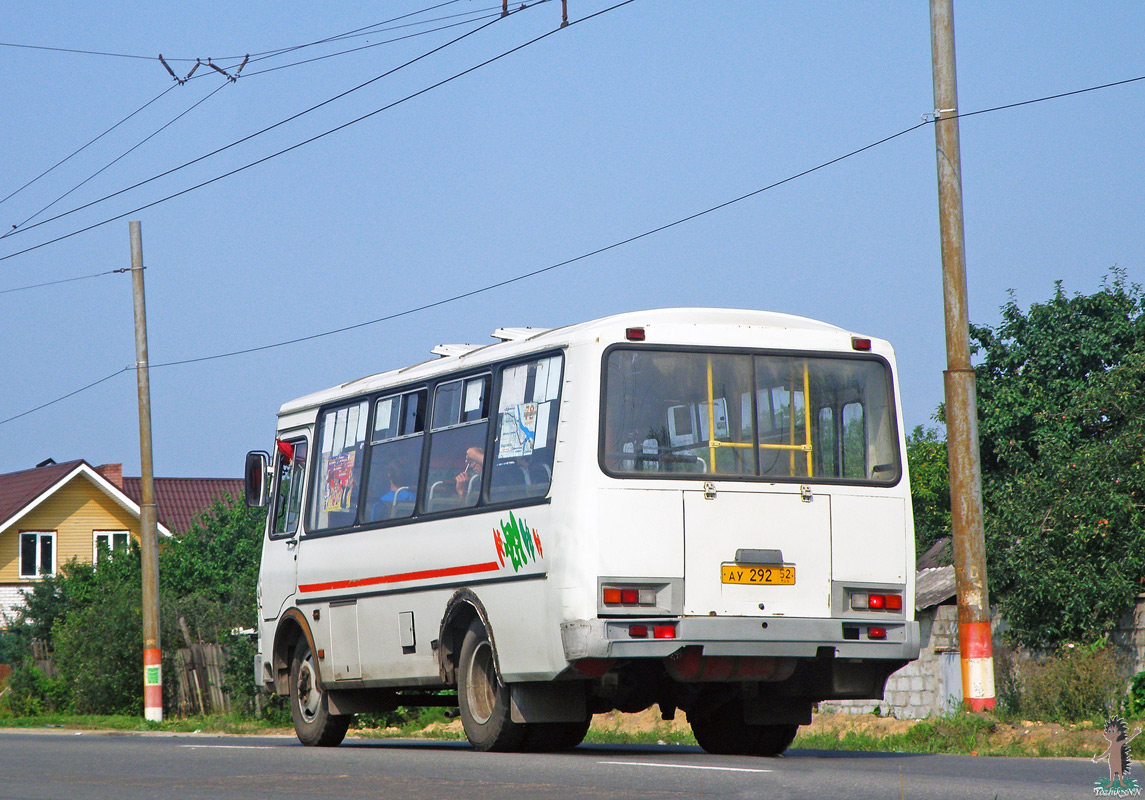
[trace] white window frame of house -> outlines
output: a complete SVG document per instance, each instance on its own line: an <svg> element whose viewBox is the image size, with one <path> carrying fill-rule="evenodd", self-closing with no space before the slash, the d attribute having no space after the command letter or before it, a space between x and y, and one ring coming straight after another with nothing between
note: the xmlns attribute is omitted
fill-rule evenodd
<svg viewBox="0 0 1145 800"><path fill-rule="evenodd" d="M93 539L92 564L98 564L99 552L99 540L104 537L107 541L107 553L109 557L121 550L115 544L117 538L122 537L122 551L128 550L130 539L130 532L126 530L95 530L93 533Z"/></svg>
<svg viewBox="0 0 1145 800"><path fill-rule="evenodd" d="M31 580L54 576L56 572L57 552L56 531L19 531L19 550L18 554L19 564L19 578ZM34 574L26 574L23 569L24 559L23 553L24 537L33 535L36 537L35 551L36 555L36 569ZM41 557L43 548L42 541L45 537L51 539L52 553L52 563L49 570L45 571L41 562Z"/></svg>

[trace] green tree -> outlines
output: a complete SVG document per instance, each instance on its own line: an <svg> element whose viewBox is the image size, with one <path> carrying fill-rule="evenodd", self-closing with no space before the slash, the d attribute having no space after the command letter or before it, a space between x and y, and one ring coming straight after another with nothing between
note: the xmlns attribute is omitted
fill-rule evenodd
<svg viewBox="0 0 1145 800"><path fill-rule="evenodd" d="M907 437L907 455L910 480L917 552L921 553L927 550L941 538L951 534L949 474L946 443L937 429L931 428L924 429L920 424Z"/></svg>
<svg viewBox="0 0 1145 800"><path fill-rule="evenodd" d="M1145 368L1144 342L1119 365L1096 375L1070 395L1065 408L1048 409L1036 414L1035 454L1028 469L991 480L989 493L988 546L992 583L1001 588L999 604L1020 642L1043 646L1069 641L1094 641L1111 632L1145 580Z"/></svg>
<svg viewBox="0 0 1145 800"><path fill-rule="evenodd" d="M1145 573L1145 533L1141 511L1142 420L1145 416L1145 297L1139 285L1127 283L1124 271L1116 270L1093 295L1067 295L1059 281L1052 299L1021 311L1012 300L1002 308L1002 321L997 327L971 326L981 360L977 368L979 423L991 592L1021 643L1047 646L1069 640L1095 640L1112 630Z"/></svg>

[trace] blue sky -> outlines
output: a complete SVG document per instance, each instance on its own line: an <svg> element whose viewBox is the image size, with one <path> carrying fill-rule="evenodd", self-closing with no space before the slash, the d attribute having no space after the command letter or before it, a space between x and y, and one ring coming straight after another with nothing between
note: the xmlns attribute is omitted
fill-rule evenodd
<svg viewBox="0 0 1145 800"><path fill-rule="evenodd" d="M132 191L34 228L37 223L182 164L346 91L495 18L496 0L460 0L363 35L250 62L233 84L206 67L75 156L0 204L0 254L0 419L6 419L114 373L134 362L130 278L122 273L22 291L5 291L129 266L128 219L142 221L152 364L198 358L300 337L393 314L572 258L743 195L910 127L933 109L928 3L635 2L570 27L482 68L303 147L151 208L128 212L344 124L557 28L560 0L536 4L290 123ZM804 315L891 340L897 350L906 426L926 424L941 398L944 354L933 127L925 126L874 149L668 231L485 294L337 335L246 355L154 369L151 374L156 475L238 476L245 450L269 447L278 405L304 393L423 359L441 342L483 342L500 326L556 326L627 310L691 305L760 308ZM1114 264L1141 281L1145 244L1140 122L1145 106L1145 81L961 120L970 315L974 322L994 324L1010 290L1022 307L1050 296L1057 279L1070 291L1094 292ZM155 56L210 59L233 72L242 55L309 43L429 7L431 0L362 4L262 3L23 3L5 16L4 43L149 56L136 59L0 46L0 197L7 196L174 84ZM964 113L1144 75L1145 4L955 2L959 98ZM124 463L128 475L140 469L134 374L125 372L87 391L0 426L0 473L27 468L48 457ZM183 117L25 224L28 219L184 111ZM569 0L574 22L613 5L599 0ZM124 213L126 217L27 252L18 252ZM369 44L375 46L301 65L294 62ZM171 60L181 77L194 63Z"/></svg>

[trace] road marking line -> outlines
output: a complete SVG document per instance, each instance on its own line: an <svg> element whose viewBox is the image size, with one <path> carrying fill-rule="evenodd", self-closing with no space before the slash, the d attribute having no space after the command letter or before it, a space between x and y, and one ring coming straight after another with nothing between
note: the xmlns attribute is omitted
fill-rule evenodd
<svg viewBox="0 0 1145 800"><path fill-rule="evenodd" d="M602 761L599 764L668 768L723 771L759 773L769 773L773 771L769 769L741 768L710 766L689 765L649 762Z"/></svg>
<svg viewBox="0 0 1145 800"><path fill-rule="evenodd" d="M200 749L274 749L270 746L233 745L217 745L195 744L180 745L185 748Z"/></svg>

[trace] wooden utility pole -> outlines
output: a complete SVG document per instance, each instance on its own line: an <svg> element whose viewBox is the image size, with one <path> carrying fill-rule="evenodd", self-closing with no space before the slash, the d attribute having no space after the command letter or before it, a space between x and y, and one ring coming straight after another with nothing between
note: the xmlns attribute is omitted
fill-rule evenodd
<svg viewBox="0 0 1145 800"><path fill-rule="evenodd" d="M157 528L157 507L154 494L148 355L141 233L139 221L130 221L129 225L131 246L131 269L133 289L141 467L140 537L141 542L144 687L145 718L150 721L161 721L163 716L161 653L159 618L159 590Z"/></svg>
<svg viewBox="0 0 1145 800"><path fill-rule="evenodd" d="M990 709L996 705L981 493L981 472L978 439L975 374L970 361L959 135L952 0L930 0L935 120L947 367L944 373L944 385L951 500L953 546L957 589L963 698L972 710Z"/></svg>

